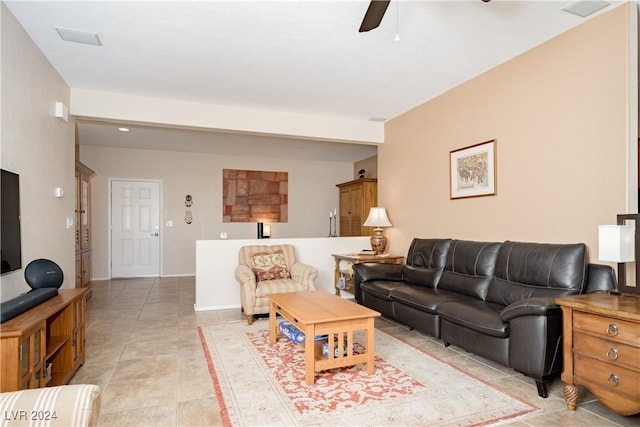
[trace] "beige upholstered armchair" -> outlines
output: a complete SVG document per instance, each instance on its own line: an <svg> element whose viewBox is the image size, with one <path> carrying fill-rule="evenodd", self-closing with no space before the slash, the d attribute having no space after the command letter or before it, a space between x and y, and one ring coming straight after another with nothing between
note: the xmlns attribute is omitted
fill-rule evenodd
<svg viewBox="0 0 640 427"><path fill-rule="evenodd" d="M2 426L48 426L52 427L59 426L89 427L98 425L101 403L101 391L97 385L83 384L76 384L23 390L0 393L0 412L2 416Z"/></svg>
<svg viewBox="0 0 640 427"><path fill-rule="evenodd" d="M240 285L242 310L246 313L248 324L252 325L254 314L264 314L269 312L269 305L268 294L311 290L315 290L314 283L318 273L316 268L296 262L294 245L255 245L241 247L239 254L239 264L235 271L235 276Z"/></svg>

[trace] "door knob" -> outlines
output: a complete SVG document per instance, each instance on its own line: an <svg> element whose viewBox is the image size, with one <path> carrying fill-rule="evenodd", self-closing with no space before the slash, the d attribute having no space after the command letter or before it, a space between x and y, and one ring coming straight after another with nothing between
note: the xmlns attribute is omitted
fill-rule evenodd
<svg viewBox="0 0 640 427"><path fill-rule="evenodd" d="M156 232L157 233L152 233L151 236L157 236L160 234Z"/></svg>

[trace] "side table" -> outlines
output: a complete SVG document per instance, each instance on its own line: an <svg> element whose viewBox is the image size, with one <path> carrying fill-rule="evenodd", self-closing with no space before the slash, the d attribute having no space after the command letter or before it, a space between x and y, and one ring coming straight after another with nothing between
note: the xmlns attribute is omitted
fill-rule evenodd
<svg viewBox="0 0 640 427"><path fill-rule="evenodd" d="M401 264L405 260L403 256L385 254L377 255L351 253L349 254L332 254L335 261L334 280L335 294L340 296L340 290L337 285L341 276L344 277L345 283L344 289L346 292L353 293L354 288L353 277L353 273L350 267L354 264L369 262L378 263L382 263ZM345 266L341 268L341 262L345 261Z"/></svg>
<svg viewBox="0 0 640 427"><path fill-rule="evenodd" d="M606 406L613 411L622 415L632 415L640 412L640 297L631 295L605 294L600 293L569 296L555 299L556 303L561 306L563 317L563 370L561 378L565 384L563 392L568 410L575 410L578 396L576 385L583 385Z"/></svg>

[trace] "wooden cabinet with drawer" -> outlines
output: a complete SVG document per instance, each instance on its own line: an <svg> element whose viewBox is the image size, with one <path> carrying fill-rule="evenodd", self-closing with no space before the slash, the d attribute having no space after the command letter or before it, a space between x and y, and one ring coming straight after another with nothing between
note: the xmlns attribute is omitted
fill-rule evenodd
<svg viewBox="0 0 640 427"><path fill-rule="evenodd" d="M594 394L605 406L622 415L632 415L640 412L640 298L636 296L603 294L588 294L555 299L563 310L563 344L564 364L562 380L565 384L563 392L569 410L575 410L578 394L576 385L582 385Z"/></svg>

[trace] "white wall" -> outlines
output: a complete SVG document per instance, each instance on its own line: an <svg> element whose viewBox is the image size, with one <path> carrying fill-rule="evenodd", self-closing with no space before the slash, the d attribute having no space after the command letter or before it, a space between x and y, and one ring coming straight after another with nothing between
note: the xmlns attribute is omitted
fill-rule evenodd
<svg viewBox="0 0 640 427"><path fill-rule="evenodd" d="M80 146L80 160L97 173L92 180L92 243L93 253L92 280L108 278L109 240L108 216L109 204L108 178L149 179L162 180L162 240L163 244L162 275L166 276L195 274L195 240L218 239L221 232L226 232L229 239L251 239L256 237L256 223L222 223L222 168L257 170L284 171L289 172L289 222L271 224L272 237L323 237L329 234L328 215L338 204L339 193L336 184L353 179L353 164L349 162L292 161L275 159L228 156L217 156L208 154L141 150L86 146ZM193 222L189 225L184 222L185 194L193 195ZM165 227L168 220L173 220L174 228Z"/></svg>
<svg viewBox="0 0 640 427"><path fill-rule="evenodd" d="M64 287L75 287L75 252L74 229L66 229L66 217L75 218L74 188L74 125L72 121L66 123L54 117L55 101L62 101L68 106L70 102L70 92L69 88L2 3L1 8L1 105L1 149L0 160L1 168L20 174L22 255L23 269L1 276L0 299L4 301L30 290L23 277L24 267L31 261L38 258L48 258L59 264L65 274ZM54 187L63 187L66 196L58 200L54 195Z"/></svg>

